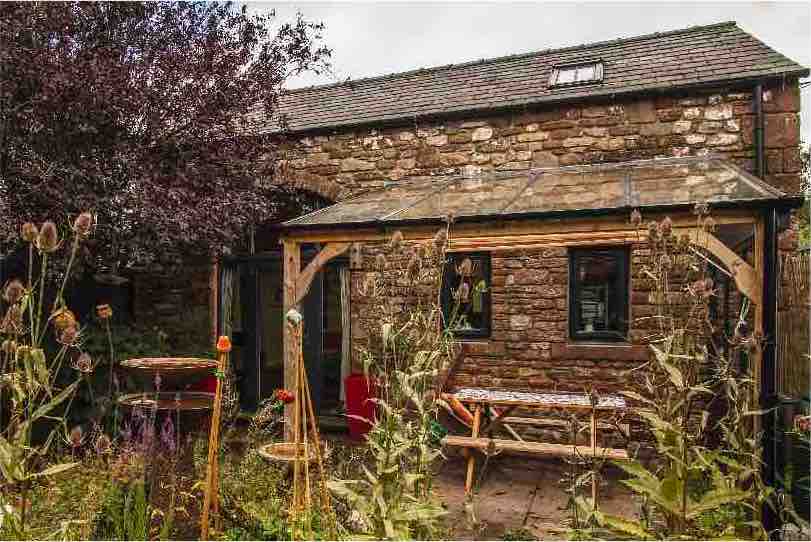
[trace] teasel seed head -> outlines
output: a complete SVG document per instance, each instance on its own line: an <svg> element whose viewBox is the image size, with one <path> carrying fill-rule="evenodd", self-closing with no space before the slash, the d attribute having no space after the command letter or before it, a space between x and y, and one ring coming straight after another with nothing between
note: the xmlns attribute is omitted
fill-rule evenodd
<svg viewBox="0 0 811 542"><path fill-rule="evenodd" d="M467 303L469 300L470 287L467 283L463 282L459 287L457 291L455 296L460 303Z"/></svg>
<svg viewBox="0 0 811 542"><path fill-rule="evenodd" d="M631 224L638 228L641 223L642 223L642 217L641 213L638 209L634 209L631 214L630 216L630 220Z"/></svg>
<svg viewBox="0 0 811 542"><path fill-rule="evenodd" d="M36 225L30 222L27 222L22 225L21 230L21 236L25 242L33 243L37 238L39 233Z"/></svg>
<svg viewBox="0 0 811 542"><path fill-rule="evenodd" d="M662 238L666 238L670 236L672 232L672 221L669 217L665 217L661 222L659 226L660 228L660 233Z"/></svg>
<svg viewBox="0 0 811 542"><path fill-rule="evenodd" d="M95 452L99 455L103 455L109 453L112 449L112 443L109 437L106 434L102 433L95 439L94 448Z"/></svg>
<svg viewBox="0 0 811 542"><path fill-rule="evenodd" d="M23 312L21 307L17 304L9 306L0 326L0 333L13 334L19 334L23 332Z"/></svg>
<svg viewBox="0 0 811 542"><path fill-rule="evenodd" d="M659 229L657 223L653 221L648 223L648 235L650 241L655 241L658 239Z"/></svg>
<svg viewBox="0 0 811 542"><path fill-rule="evenodd" d="M433 240L435 248L438 250L441 250L445 248L448 239L447 237L447 233L445 229L439 229L435 235Z"/></svg>
<svg viewBox="0 0 811 542"><path fill-rule="evenodd" d="M55 251L59 246L59 239L58 230L56 224L51 221L47 221L42 224L36 240L36 245L39 250L44 253L49 253Z"/></svg>
<svg viewBox="0 0 811 542"><path fill-rule="evenodd" d="M74 365L75 369L82 373L88 374L92 372L93 366L92 359L89 354L85 353L81 353L77 359Z"/></svg>
<svg viewBox="0 0 811 542"><path fill-rule="evenodd" d="M397 250L402 245L403 241L403 235L401 231L397 230L393 234L390 240L389 247L393 250Z"/></svg>
<svg viewBox="0 0 811 542"><path fill-rule="evenodd" d="M380 270L385 270L387 262L385 255L381 253L378 253L375 259L375 263L376 267Z"/></svg>
<svg viewBox="0 0 811 542"><path fill-rule="evenodd" d="M76 326L69 326L61 331L58 336L58 342L64 345L69 346L73 346L77 341L79 336L79 332Z"/></svg>
<svg viewBox="0 0 811 542"><path fill-rule="evenodd" d="M113 313L112 309L109 304L104 304L102 305L98 305L96 308L97 315L99 319L104 320L110 319L112 317Z"/></svg>
<svg viewBox="0 0 811 542"><path fill-rule="evenodd" d="M457 270L458 274L463 277L468 277L472 274L473 270L473 261L469 258L465 258L460 265Z"/></svg>
<svg viewBox="0 0 811 542"><path fill-rule="evenodd" d="M415 252L410 256L407 266L407 272L408 276L413 278L416 277L419 271L420 264L420 260L419 255Z"/></svg>
<svg viewBox="0 0 811 542"><path fill-rule="evenodd" d="M75 220L73 225L73 229L77 236L82 237L86 237L90 232L94 224L94 218L92 214L88 212L84 212L79 214Z"/></svg>
<svg viewBox="0 0 811 542"><path fill-rule="evenodd" d="M77 323L74 313L66 308L60 308L52 314L51 319L53 320L54 326L57 330L61 331L69 327L76 327Z"/></svg>
<svg viewBox="0 0 811 542"><path fill-rule="evenodd" d="M13 305L19 302L22 298L25 292L25 288L19 279L13 279L7 283L3 291L3 299L9 304Z"/></svg>

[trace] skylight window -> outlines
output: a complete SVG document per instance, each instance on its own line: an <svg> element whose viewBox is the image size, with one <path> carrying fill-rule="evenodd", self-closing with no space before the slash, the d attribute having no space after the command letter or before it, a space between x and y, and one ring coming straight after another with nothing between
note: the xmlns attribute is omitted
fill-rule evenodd
<svg viewBox="0 0 811 542"><path fill-rule="evenodd" d="M550 86L565 86L592 83L601 81L603 76L603 65L601 61L590 61L581 63L555 66L552 71L550 79Z"/></svg>

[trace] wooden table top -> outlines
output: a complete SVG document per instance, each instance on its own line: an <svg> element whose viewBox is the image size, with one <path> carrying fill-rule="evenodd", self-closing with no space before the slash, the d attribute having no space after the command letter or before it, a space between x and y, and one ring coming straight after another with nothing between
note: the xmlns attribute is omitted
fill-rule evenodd
<svg viewBox="0 0 811 542"><path fill-rule="evenodd" d="M453 393L453 396L461 402L500 405L509 405L535 407L574 409L583 409L590 410L592 405L588 394L584 394L549 392L540 393L476 388L462 388ZM597 398L596 410L620 410L626 408L625 398L617 395L599 394Z"/></svg>

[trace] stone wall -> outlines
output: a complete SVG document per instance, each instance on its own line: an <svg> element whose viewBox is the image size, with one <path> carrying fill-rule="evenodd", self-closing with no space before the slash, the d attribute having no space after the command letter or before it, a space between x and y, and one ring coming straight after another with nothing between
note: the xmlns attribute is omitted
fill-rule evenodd
<svg viewBox="0 0 811 542"><path fill-rule="evenodd" d="M752 92L750 88L713 90L639 98L626 98L596 103L553 107L520 113L506 113L432 122L419 120L402 126L364 128L327 134L302 136L287 152L280 179L332 199L343 199L361 190L382 185L384 180L398 180L411 175L427 175L462 171L511 170L590 163L623 161L668 156L698 155L709 152L721 154L752 172L754 159L754 122ZM799 89L796 81L764 90L767 181L785 190L795 193L799 186Z"/></svg>
<svg viewBox="0 0 811 542"><path fill-rule="evenodd" d="M194 354L198 355L213 349L210 305L213 298L212 267L209 260L198 258L188 258L185 262L159 263L135 274L134 279L134 321L137 326L147 329L161 330L167 334L167 344L177 355L186 354Z"/></svg>
<svg viewBox="0 0 811 542"><path fill-rule="evenodd" d="M592 383L598 391L614 393L627 387L626 372L648 359L648 351L641 341L646 331L631 323L629 344L570 343L568 336L568 252L565 247L491 252L491 276L492 330L489 338L460 341L460 354L448 382L448 388L468 387L501 388L520 390L555 390L582 392ZM380 244L366 243L363 247L363 268L352 269L351 326L352 345L355 349L367 339L366 329L379 324L368 298L359 293L374 265L375 257L381 251ZM652 314L648 293L639 277L640 261L647 249L635 246L631 250L631 319ZM359 359L354 359L355 369L360 370ZM396 295L390 302L400 303Z"/></svg>

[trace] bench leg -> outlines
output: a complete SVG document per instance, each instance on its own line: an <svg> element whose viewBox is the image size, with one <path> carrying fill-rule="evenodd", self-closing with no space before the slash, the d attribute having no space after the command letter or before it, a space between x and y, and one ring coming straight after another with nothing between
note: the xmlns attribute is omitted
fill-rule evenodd
<svg viewBox="0 0 811 542"><path fill-rule="evenodd" d="M466 494L469 494L472 490L474 475L475 459L475 455L472 450L468 458L467 469L467 473L465 487ZM481 405L477 404L475 408L472 430L472 437L476 438L478 437L481 420Z"/></svg>

